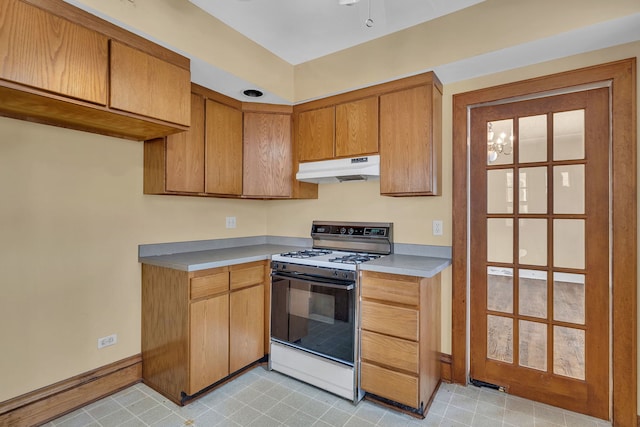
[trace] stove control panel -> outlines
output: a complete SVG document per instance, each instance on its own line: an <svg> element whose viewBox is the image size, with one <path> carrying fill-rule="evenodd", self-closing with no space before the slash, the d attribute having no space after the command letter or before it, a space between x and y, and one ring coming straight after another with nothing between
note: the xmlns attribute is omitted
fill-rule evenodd
<svg viewBox="0 0 640 427"><path fill-rule="evenodd" d="M379 227L357 226L327 225L329 224L314 224L312 227L312 234L323 235L344 235L349 236L378 237L388 237L389 233L389 227Z"/></svg>

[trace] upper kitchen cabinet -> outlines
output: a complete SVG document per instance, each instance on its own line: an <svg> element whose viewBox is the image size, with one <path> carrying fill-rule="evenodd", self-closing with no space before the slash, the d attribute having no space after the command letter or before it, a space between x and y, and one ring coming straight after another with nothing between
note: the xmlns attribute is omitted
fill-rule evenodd
<svg viewBox="0 0 640 427"><path fill-rule="evenodd" d="M191 127L188 131L145 142L144 161L144 193L149 194L175 194L209 196L242 196L242 119L241 102L227 97L195 84L191 88Z"/></svg>
<svg viewBox="0 0 640 427"><path fill-rule="evenodd" d="M110 95L110 104L112 108L142 115L177 124L189 126L190 122L189 94L190 90L190 71L162 60L142 51L130 47L116 41L111 41L111 50L110 72L111 76Z"/></svg>
<svg viewBox="0 0 640 427"><path fill-rule="evenodd" d="M196 84L191 85L191 128L185 132L145 141L144 154L144 194L151 194L270 199L287 198L317 198L317 185L296 182L293 174L295 154L291 139L291 106L248 103L241 102Z"/></svg>
<svg viewBox="0 0 640 427"><path fill-rule="evenodd" d="M347 102L336 103L345 96L338 96L306 104L296 107L298 111L295 118L296 124L296 143L298 147L298 161L305 162L378 153L378 97L374 96ZM319 108L314 106L333 102L337 104Z"/></svg>
<svg viewBox="0 0 640 427"><path fill-rule="evenodd" d="M367 154L373 154L378 152L378 97L370 97L361 100L340 104L336 106L336 133L335 153L336 157L349 157Z"/></svg>
<svg viewBox="0 0 640 427"><path fill-rule="evenodd" d="M101 105L107 105L108 67L109 60L108 37L22 2L8 0L0 3L0 52L0 78L9 81L61 95Z"/></svg>
<svg viewBox="0 0 640 427"><path fill-rule="evenodd" d="M296 160L294 164L296 172L299 163L380 154L380 194L390 196L431 196L440 194L441 164L442 85L433 72L418 75L372 86L294 106Z"/></svg>
<svg viewBox="0 0 640 427"><path fill-rule="evenodd" d="M242 195L243 163L243 143L242 139L243 115L241 110L230 105L207 98L206 107L206 162L205 177L206 193L223 195L238 196Z"/></svg>
<svg viewBox="0 0 640 427"><path fill-rule="evenodd" d="M291 133L291 107L286 106L259 104L245 104L244 122L243 161L243 196L250 198L290 198L292 194L293 174L292 144Z"/></svg>
<svg viewBox="0 0 640 427"><path fill-rule="evenodd" d="M166 191L171 192L199 193L204 191L205 151L204 135L205 129L204 113L205 109L205 98L199 94L191 93L191 126L188 131L166 136Z"/></svg>
<svg viewBox="0 0 640 427"><path fill-rule="evenodd" d="M442 109L442 86L433 73L426 74L404 79L408 83L412 83L413 87L382 94L380 100L380 193L389 196L412 196L439 195L441 190L441 131Z"/></svg>
<svg viewBox="0 0 640 427"><path fill-rule="evenodd" d="M335 136L335 107L333 106L298 113L296 119L295 125L296 133L296 140L298 147L298 160L302 162L323 160L333 158L335 154L334 150Z"/></svg>
<svg viewBox="0 0 640 427"><path fill-rule="evenodd" d="M190 124L190 103L189 99L190 63L188 59L79 9L61 0L5 0L0 3L0 109L0 115L52 125L136 140L146 140L186 130Z"/></svg>

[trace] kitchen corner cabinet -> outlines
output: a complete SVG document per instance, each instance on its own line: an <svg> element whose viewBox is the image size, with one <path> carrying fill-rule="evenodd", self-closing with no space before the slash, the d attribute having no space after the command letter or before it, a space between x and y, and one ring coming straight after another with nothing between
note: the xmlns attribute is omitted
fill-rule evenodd
<svg viewBox="0 0 640 427"><path fill-rule="evenodd" d="M191 127L188 131L145 142L144 155L144 194L169 194L232 197L239 197L242 193L242 114L240 102L193 84L191 96Z"/></svg>
<svg viewBox="0 0 640 427"><path fill-rule="evenodd" d="M380 194L390 196L406 196L439 195L441 190L441 140L442 98L441 87L432 73L426 73L433 78L420 86L383 94L380 98Z"/></svg>
<svg viewBox="0 0 640 427"><path fill-rule="evenodd" d="M243 196L250 198L290 198L292 194L293 174L292 144L291 133L291 115L290 106L288 111L280 113L278 108L273 111L249 111L244 113L243 170Z"/></svg>
<svg viewBox="0 0 640 427"><path fill-rule="evenodd" d="M144 149L144 194L183 195L267 199L290 198L317 198L317 185L296 182L294 175L294 149L291 137L291 106L244 103L192 83L191 129L186 132L146 141Z"/></svg>
<svg viewBox="0 0 640 427"><path fill-rule="evenodd" d="M265 357L266 305L269 301L264 298L268 291L268 269L266 260L193 272L180 271L146 264L142 265L142 349L144 382L176 403L183 404L193 395Z"/></svg>
<svg viewBox="0 0 640 427"><path fill-rule="evenodd" d="M190 68L188 59L111 24L60 0L3 0L0 4L0 46L3 53L0 57L0 115L107 135L139 140L143 140L173 133L187 129L189 125L189 95Z"/></svg>
<svg viewBox="0 0 640 427"><path fill-rule="evenodd" d="M206 194L214 194L234 196L240 196L242 192L243 158L242 125L243 118L242 111L235 107L207 98L206 105L205 148L206 146L205 189Z"/></svg>
<svg viewBox="0 0 640 427"><path fill-rule="evenodd" d="M378 153L378 96L373 96L367 98L299 112L296 116L296 143L298 147L298 161L305 162L331 159Z"/></svg>
<svg viewBox="0 0 640 427"><path fill-rule="evenodd" d="M429 405L440 379L439 347L440 343L440 275L428 278L363 271L361 275L361 389L370 394L410 407L422 414Z"/></svg>

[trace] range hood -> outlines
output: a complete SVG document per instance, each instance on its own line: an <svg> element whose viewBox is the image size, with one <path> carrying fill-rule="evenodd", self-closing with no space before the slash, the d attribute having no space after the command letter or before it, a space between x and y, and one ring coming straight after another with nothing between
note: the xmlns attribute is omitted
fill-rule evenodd
<svg viewBox="0 0 640 427"><path fill-rule="evenodd" d="M380 159L379 155L371 155L359 157L330 160L312 162L300 163L296 178L299 181L314 183L331 183L347 181L379 179L380 173Z"/></svg>

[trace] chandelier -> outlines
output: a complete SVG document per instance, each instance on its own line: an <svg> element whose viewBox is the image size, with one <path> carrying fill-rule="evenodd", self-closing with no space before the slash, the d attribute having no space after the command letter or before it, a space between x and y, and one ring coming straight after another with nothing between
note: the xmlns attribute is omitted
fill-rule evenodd
<svg viewBox="0 0 640 427"><path fill-rule="evenodd" d="M496 136L493 130L493 126L492 122L488 122L487 131L487 159L488 163L492 163L497 160L499 154L510 155L513 149L513 135L510 135L507 139L507 134L501 131L496 140L493 140Z"/></svg>

